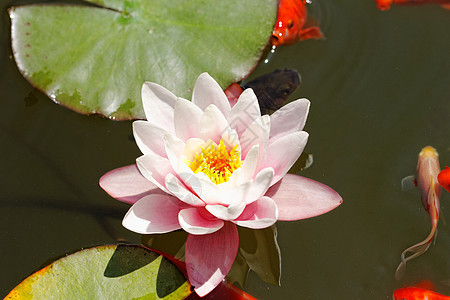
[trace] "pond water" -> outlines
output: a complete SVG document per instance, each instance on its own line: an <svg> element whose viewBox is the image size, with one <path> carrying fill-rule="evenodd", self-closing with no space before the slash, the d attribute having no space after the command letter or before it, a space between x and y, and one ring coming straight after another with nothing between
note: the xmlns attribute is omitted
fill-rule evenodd
<svg viewBox="0 0 450 300"><path fill-rule="evenodd" d="M437 239L426 253L408 263L406 274L400 282L395 280L394 273L404 249L424 239L430 231L429 216L423 211L418 191L401 191L400 181L403 177L414 174L419 151L426 145L432 145L440 152L441 168L450 164L450 12L436 5L394 7L385 13L377 10L373 0L316 0L311 7L311 13L319 22L327 40L307 41L279 48L269 63L259 65L250 78L254 78L278 68L292 68L300 71L303 82L290 99L305 97L311 100L311 109L305 130L311 134L305 151L314 155L314 165L298 174L328 184L342 195L344 203L330 213L314 218L293 222L277 222L278 240L282 256L281 288L266 284L251 272L244 289L259 299L391 299L393 290L426 279L433 281L440 292L450 294L450 226L444 219L450 220L450 195L444 191L441 198L441 218ZM0 112L0 229L0 296L4 296L25 277L55 259L80 248L123 241L140 243L141 237L121 227L121 220L129 206L112 199L98 185L98 179L109 170L133 163L140 153L132 138L131 122L115 122L101 117L80 115L54 103L34 88L20 75L11 56L9 36L9 20L6 10L10 6L35 2L10 0L1 2L0 53Z"/></svg>

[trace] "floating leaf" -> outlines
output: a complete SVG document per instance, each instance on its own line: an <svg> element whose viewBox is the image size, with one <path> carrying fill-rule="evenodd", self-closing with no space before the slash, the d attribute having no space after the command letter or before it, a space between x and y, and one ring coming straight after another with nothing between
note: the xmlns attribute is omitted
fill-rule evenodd
<svg viewBox="0 0 450 300"><path fill-rule="evenodd" d="M143 81L157 82L179 96L189 98L195 81L200 73L207 71L225 88L231 83L242 79L255 67L270 36L276 16L277 0L257 0L245 1L239 0L218 1L196 0L187 1L181 0L160 1L152 0L96 0L91 2L99 6L37 5L14 7L9 10L12 26L12 44L14 56L19 69L32 84L43 91L56 102L82 113L99 113L114 119L144 118L140 92Z"/></svg>
<svg viewBox="0 0 450 300"><path fill-rule="evenodd" d="M166 258L146 248L135 245L112 245L108 246L101 246L83 250L67 256L56 261L28 277L8 294L5 299L137 299L182 299L191 294L190 287L182 272Z"/></svg>

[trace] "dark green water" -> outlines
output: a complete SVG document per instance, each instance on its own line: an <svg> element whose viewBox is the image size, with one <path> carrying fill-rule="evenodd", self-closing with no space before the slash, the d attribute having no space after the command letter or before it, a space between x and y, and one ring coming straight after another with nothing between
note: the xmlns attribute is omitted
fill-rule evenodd
<svg viewBox="0 0 450 300"><path fill-rule="evenodd" d="M423 146L432 145L440 152L441 167L450 164L450 12L434 5L403 7L394 7L388 12L378 12L373 1L349 0L334 1L316 0L311 8L327 38L323 41L307 41L278 49L270 62L259 66L252 77L283 67L298 69L304 82L291 98L307 97L312 103L306 129L311 134L305 151L314 154L314 164L300 174L331 186L343 196L344 203L334 211L319 217L295 222L278 222L278 241L282 255L282 287L270 286L260 280L254 273L250 273L245 290L259 299L390 299L394 289L425 279L434 281L439 291L450 295L450 287L441 282L450 280L450 228L445 219L450 220L450 194L443 192L441 199L441 219L437 240L425 254L408 263L406 276L398 283L393 277L403 249L424 239L430 230L428 215L422 209L418 191L401 192L400 182L403 177L414 173L419 151ZM0 296L4 296L24 278L54 259L79 248L118 242L119 238L138 244L141 237L122 228L121 220L129 206L115 201L98 187L98 178L110 169L133 163L140 153L131 137L131 122L115 122L99 117L82 116L55 104L31 86L19 73L11 56L9 36L9 20L6 10L9 6L33 2L12 0L1 2L0 79L0 233Z"/></svg>

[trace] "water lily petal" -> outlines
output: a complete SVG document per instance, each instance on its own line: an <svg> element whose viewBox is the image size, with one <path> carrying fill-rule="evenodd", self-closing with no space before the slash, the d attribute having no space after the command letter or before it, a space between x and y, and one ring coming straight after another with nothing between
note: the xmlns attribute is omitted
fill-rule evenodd
<svg viewBox="0 0 450 300"><path fill-rule="evenodd" d="M181 227L178 221L178 213L182 207L177 205L178 199L172 196L165 194L167 195L149 195L144 197L138 201L129 209L122 222L123 226L132 231L142 234L153 234L170 232L181 228Z"/></svg>
<svg viewBox="0 0 450 300"><path fill-rule="evenodd" d="M256 168L258 162L259 152L259 145L254 145L247 155L241 166L236 170L232 174L229 179L229 182L236 186L244 183L253 178Z"/></svg>
<svg viewBox="0 0 450 300"><path fill-rule="evenodd" d="M175 105L174 114L174 123L176 136L182 140L185 141L190 138L198 136L200 120L203 112L200 108L190 101L179 97Z"/></svg>
<svg viewBox="0 0 450 300"><path fill-rule="evenodd" d="M246 227L254 229L260 229L268 227L272 225L277 221L278 217L278 210L277 206L273 200L266 196L264 196L259 199L246 206L246 207L242 214L236 219L233 222L240 226Z"/></svg>
<svg viewBox="0 0 450 300"><path fill-rule="evenodd" d="M166 134L164 137L165 148L166 150L166 154L174 170L179 174L181 170L179 169L185 166L187 167L186 163L183 160L185 148L185 144L182 140L175 136L171 134Z"/></svg>
<svg viewBox="0 0 450 300"><path fill-rule="evenodd" d="M133 134L135 138L137 144L139 148L143 154L155 154L166 158L166 154L164 146L164 135L168 133L166 130L147 121L138 120L138 121L133 122Z"/></svg>
<svg viewBox="0 0 450 300"><path fill-rule="evenodd" d="M235 259L238 250L239 242L238 232L235 224L229 222L225 222L224 226L218 231L212 234L202 235L189 235L186 244L186 252L185 257L188 276L190 282L195 288L196 293L201 297L212 291L217 285L221 283L230 269Z"/></svg>
<svg viewBox="0 0 450 300"><path fill-rule="evenodd" d="M192 162L197 154L201 152L201 148L205 143L206 142L201 139L197 138L191 138L187 140L186 140L185 144L184 155L188 161Z"/></svg>
<svg viewBox="0 0 450 300"><path fill-rule="evenodd" d="M269 138L271 143L280 138L292 132L301 131L304 127L309 110L310 104L309 100L305 99L299 99L294 101L287 104L278 110L273 113L270 117L271 121L270 136Z"/></svg>
<svg viewBox="0 0 450 300"><path fill-rule="evenodd" d="M293 132L287 135L280 138L271 144L267 147L266 154L262 163L261 169L268 167L272 167L275 172L274 177L272 181L272 185L281 179L289 170L292 166L297 160L303 151L308 139L308 133L302 131L298 132Z"/></svg>
<svg viewBox="0 0 450 300"><path fill-rule="evenodd" d="M268 189L266 195L274 200L279 210L278 220L288 221L309 218L323 214L339 206L342 202L341 196L335 191L329 187L323 184L307 178L291 174L287 174L277 183Z"/></svg>
<svg viewBox="0 0 450 300"><path fill-rule="evenodd" d="M165 185L169 192L170 192L179 199L183 202L192 206L205 206L205 203L190 191L185 188L182 182L177 179L174 175L169 173L166 177L165 180Z"/></svg>
<svg viewBox="0 0 450 300"><path fill-rule="evenodd" d="M227 132L232 131L231 130L226 119L218 107L214 105L209 105L205 110L200 120L200 124L199 135L198 137L206 141L211 140L217 144L219 144L220 139L223 134Z"/></svg>
<svg viewBox="0 0 450 300"><path fill-rule="evenodd" d="M178 219L179 223L183 229L187 232L191 234L198 235L202 235L214 233L220 229L224 226L224 221L217 219L205 218L200 212L202 208L187 208L180 211L178 215Z"/></svg>
<svg viewBox="0 0 450 300"><path fill-rule="evenodd" d="M143 197L151 193L162 193L160 189L154 184L145 178L139 171L135 163L132 165L126 166L112 170L102 176L99 181L99 185L110 195L116 199L126 203L133 204Z"/></svg>
<svg viewBox="0 0 450 300"><path fill-rule="evenodd" d="M261 161L265 154L265 149L268 141L270 129L270 118L267 114L256 119L243 133L240 138L241 150L241 155L245 158L247 154L254 145L259 145L259 156L258 161Z"/></svg>
<svg viewBox="0 0 450 300"><path fill-rule="evenodd" d="M258 100L254 92L251 88L248 88L243 91L238 100L236 104L232 108L228 116L228 120L230 127L236 130L240 136L255 120L261 116Z"/></svg>
<svg viewBox="0 0 450 300"><path fill-rule="evenodd" d="M166 130L170 132L175 132L174 127L174 109L177 97L167 89L155 83L149 82L144 82L142 89L142 98L144 110L147 120L157 126L160 126Z"/></svg>
<svg viewBox="0 0 450 300"><path fill-rule="evenodd" d="M247 193L246 203L249 204L256 200L260 199L266 192L270 186L274 176L274 170L270 167L269 167L259 171L254 180L250 190L248 194Z"/></svg>
<svg viewBox="0 0 450 300"><path fill-rule="evenodd" d="M246 206L245 202L241 201L243 202L237 203L233 205L227 206L229 207L222 205L206 205L206 210L219 219L228 221L233 220L239 216L244 210Z"/></svg>
<svg viewBox="0 0 450 300"><path fill-rule="evenodd" d="M173 169L168 159L157 155L150 154L146 154L136 159L136 163L139 170L142 175L161 189L166 192L168 192L165 186L165 178L168 173L174 173Z"/></svg>
<svg viewBox="0 0 450 300"><path fill-rule="evenodd" d="M214 104L226 117L228 115L231 109L229 102L225 94L222 89L216 81L207 73L202 73L198 78L195 84L193 89L192 102L200 108L200 109L205 110L210 104Z"/></svg>

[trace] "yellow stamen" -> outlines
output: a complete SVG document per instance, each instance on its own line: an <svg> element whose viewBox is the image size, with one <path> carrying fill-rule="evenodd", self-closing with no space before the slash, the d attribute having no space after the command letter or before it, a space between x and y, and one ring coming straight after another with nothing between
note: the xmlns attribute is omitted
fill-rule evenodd
<svg viewBox="0 0 450 300"><path fill-rule="evenodd" d="M240 154L236 144L229 152L226 148L221 138L219 145L212 144L205 148L201 147L201 152L196 154L192 162L185 161L194 173L202 172L208 176L214 184L219 184L228 181L232 173L241 166Z"/></svg>

